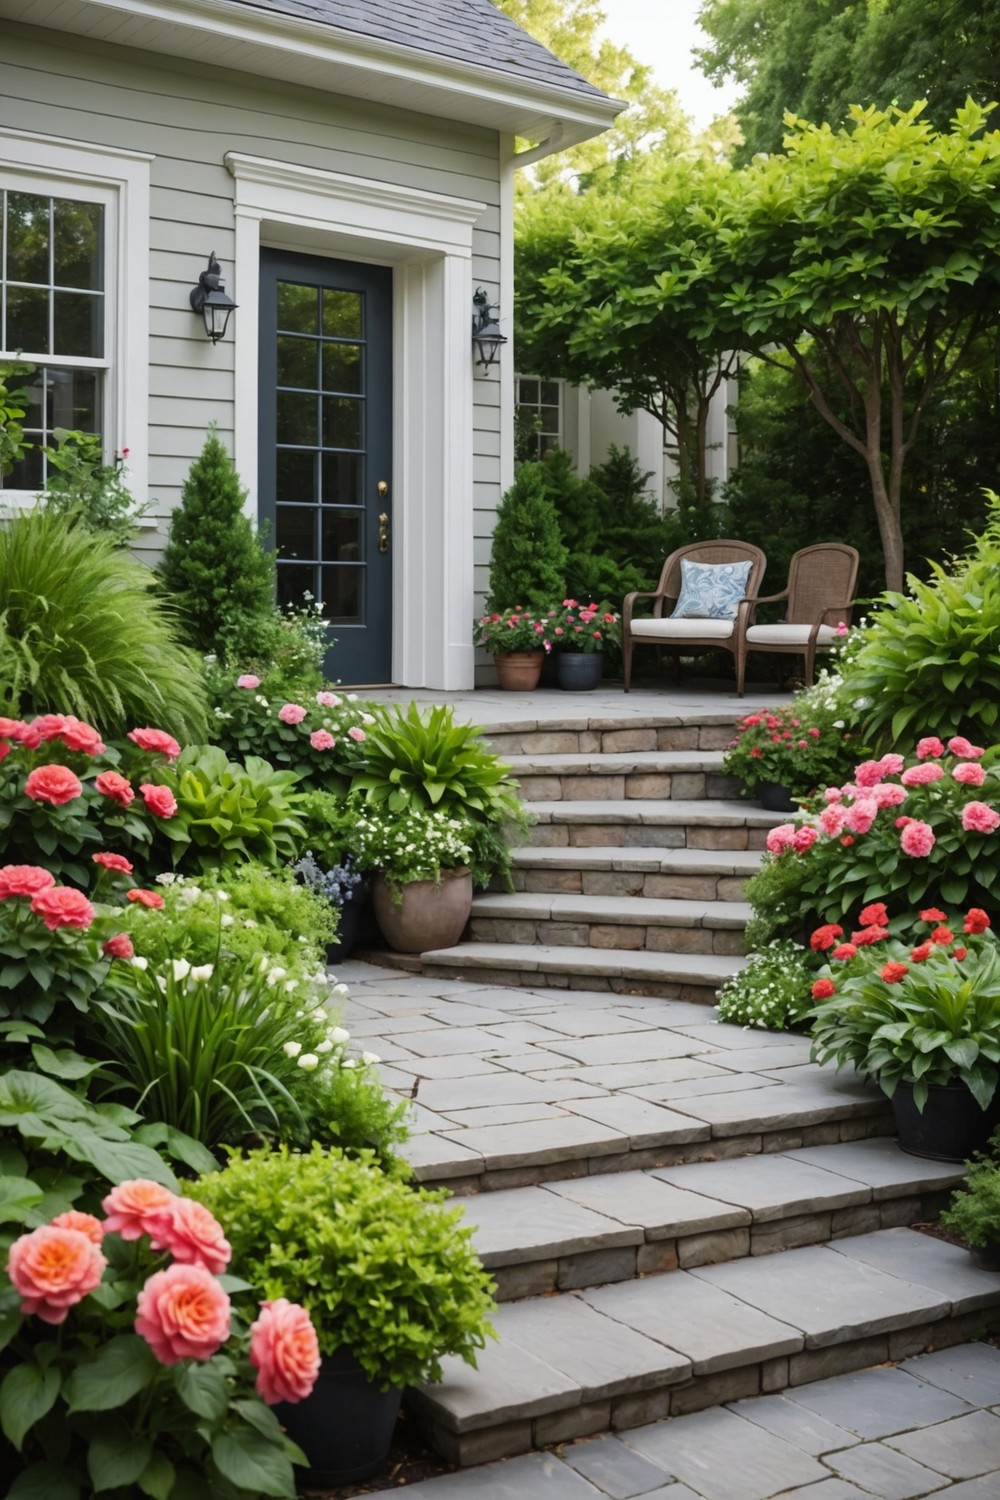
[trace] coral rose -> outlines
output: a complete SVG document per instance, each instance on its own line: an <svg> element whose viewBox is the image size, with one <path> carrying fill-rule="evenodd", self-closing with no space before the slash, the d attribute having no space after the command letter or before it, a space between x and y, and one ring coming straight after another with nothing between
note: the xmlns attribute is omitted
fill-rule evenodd
<svg viewBox="0 0 1000 1500"><path fill-rule="evenodd" d="M164 731L154 728L146 727L135 729L129 732L127 737L131 740L141 749L161 753L168 759L176 759L181 753L181 746L173 737Z"/></svg>
<svg viewBox="0 0 1000 1500"><path fill-rule="evenodd" d="M95 852L91 857L93 862L108 870L124 873L132 873L134 867L130 861L122 855L108 851Z"/></svg>
<svg viewBox="0 0 1000 1500"><path fill-rule="evenodd" d="M807 851L818 838L818 833L814 827L806 825L797 829L793 839L793 846L796 852L803 853Z"/></svg>
<svg viewBox="0 0 1000 1500"><path fill-rule="evenodd" d="M54 886L35 895L31 902L31 911L40 918L51 932L63 927L88 928L95 917L95 909L82 892L69 887Z"/></svg>
<svg viewBox="0 0 1000 1500"><path fill-rule="evenodd" d="M230 1300L213 1275L201 1265L175 1264L150 1277L138 1295L135 1330L146 1341L161 1364L174 1365L187 1358L203 1361L210 1359L230 1335Z"/></svg>
<svg viewBox="0 0 1000 1500"><path fill-rule="evenodd" d="M916 962L924 962L930 957L933 951L933 945L930 941L926 941L911 950L911 961Z"/></svg>
<svg viewBox="0 0 1000 1500"><path fill-rule="evenodd" d="M169 787L147 783L142 783L140 788L146 807L155 815L165 820L173 817L177 811L177 802Z"/></svg>
<svg viewBox="0 0 1000 1500"><path fill-rule="evenodd" d="M293 703L286 703L278 710L278 717L281 722L294 726L302 722L306 716L306 709L300 705Z"/></svg>
<svg viewBox="0 0 1000 1500"><path fill-rule="evenodd" d="M99 1286L107 1262L101 1251L88 1234L76 1228L46 1225L20 1237L10 1247L7 1268L11 1281L21 1298L21 1312L27 1316L35 1315L48 1324L57 1325L64 1321L70 1308Z"/></svg>
<svg viewBox="0 0 1000 1500"><path fill-rule="evenodd" d="M54 886L55 878L49 871L41 867L26 865L7 865L0 868L0 899L15 896L33 896Z"/></svg>
<svg viewBox="0 0 1000 1500"><path fill-rule="evenodd" d="M317 1336L307 1310L283 1298L261 1303L261 1314L251 1327L249 1361L258 1371L256 1386L259 1395L269 1406L284 1402L297 1403L311 1393L320 1369L320 1357Z"/></svg>
<svg viewBox="0 0 1000 1500"><path fill-rule="evenodd" d="M86 1235L95 1245L101 1245L104 1233L104 1224L93 1215L76 1210L68 1210L51 1220L51 1226L76 1230Z"/></svg>
<svg viewBox="0 0 1000 1500"><path fill-rule="evenodd" d="M149 1217L152 1249L165 1250L178 1262L201 1265L213 1275L222 1274L231 1259L232 1250L218 1222L207 1208L191 1199L174 1198L171 1203Z"/></svg>
<svg viewBox="0 0 1000 1500"><path fill-rule="evenodd" d="M906 769L902 774L900 779L903 785L907 787L925 785L941 780L944 776L944 770L938 763L929 760L922 764Z"/></svg>
<svg viewBox="0 0 1000 1500"><path fill-rule="evenodd" d="M968 949L963 946L956 946L953 950L953 957L957 960L961 961L966 957Z"/></svg>
<svg viewBox="0 0 1000 1500"><path fill-rule="evenodd" d="M975 760L981 758L985 753L984 747L973 745L964 737L956 736L949 740L947 748L950 753L962 759L970 759Z"/></svg>
<svg viewBox="0 0 1000 1500"><path fill-rule="evenodd" d="M857 946L849 942L845 942L832 949L831 958L842 961L846 961L856 956L858 951Z"/></svg>
<svg viewBox="0 0 1000 1500"><path fill-rule="evenodd" d="M834 837L841 833L845 825L847 814L847 810L840 805L831 803L824 809L819 818L820 825L827 834Z"/></svg>
<svg viewBox="0 0 1000 1500"><path fill-rule="evenodd" d="M336 738L325 729L319 729L310 734L310 744L312 748L318 751L324 751L333 748L336 744Z"/></svg>
<svg viewBox="0 0 1000 1500"><path fill-rule="evenodd" d="M954 768L952 774L954 780L961 784L979 787L983 785L986 779L986 769L976 761L962 761Z"/></svg>
<svg viewBox="0 0 1000 1500"><path fill-rule="evenodd" d="M18 722L18 726L9 736L28 749L37 748L41 742L41 735L31 724Z"/></svg>
<svg viewBox="0 0 1000 1500"><path fill-rule="evenodd" d="M859 923L864 927L875 926L886 926L889 920L886 905L880 901L868 905L859 913Z"/></svg>
<svg viewBox="0 0 1000 1500"><path fill-rule="evenodd" d="M890 752L881 757L879 763L883 776L899 775L904 768L905 762L903 755Z"/></svg>
<svg viewBox="0 0 1000 1500"><path fill-rule="evenodd" d="M878 802L872 797L864 797L857 800L849 809L846 815L845 824L853 833L863 834L869 831L878 813Z"/></svg>
<svg viewBox="0 0 1000 1500"><path fill-rule="evenodd" d="M37 738L36 743L46 742L56 738L60 735L67 721L65 716L60 714L43 714L35 717L28 726Z"/></svg>
<svg viewBox="0 0 1000 1500"><path fill-rule="evenodd" d="M851 934L851 943L857 947L870 946L885 940L889 935L888 928L883 926L873 924Z"/></svg>
<svg viewBox="0 0 1000 1500"><path fill-rule="evenodd" d="M854 774L854 778L857 785L865 788L872 787L882 779L883 769L881 762L870 760L858 765Z"/></svg>
<svg viewBox="0 0 1000 1500"><path fill-rule="evenodd" d="M967 934L980 934L988 929L991 925L990 918L984 910L979 908L972 908L967 912L963 925L963 931Z"/></svg>
<svg viewBox="0 0 1000 1500"><path fill-rule="evenodd" d="M131 959L134 955L134 946L126 933L120 933L113 936L104 943L102 950L104 954L112 958Z"/></svg>
<svg viewBox="0 0 1000 1500"><path fill-rule="evenodd" d="M796 830L794 825L787 823L772 828L768 833L765 841L767 850L775 854L779 854L787 848L793 848Z"/></svg>
<svg viewBox="0 0 1000 1500"><path fill-rule="evenodd" d="M69 768L56 764L51 764L38 767L29 774L25 783L24 792L30 799L56 806L63 805L79 797L82 792L82 783Z"/></svg>
<svg viewBox="0 0 1000 1500"><path fill-rule="evenodd" d="M336 694L328 691L318 691L315 696L315 700L318 705L325 707L332 708L340 706L341 700Z"/></svg>
<svg viewBox="0 0 1000 1500"><path fill-rule="evenodd" d="M904 853L917 857L924 857L929 854L936 841L933 831L928 823L918 820L910 820L903 829L900 838L900 844Z"/></svg>
<svg viewBox="0 0 1000 1500"><path fill-rule="evenodd" d="M103 754L106 748L95 728L71 715L66 717L58 736L69 749L92 755Z"/></svg>
<svg viewBox="0 0 1000 1500"><path fill-rule="evenodd" d="M815 951L825 951L833 946L837 938L843 936L843 928L837 924L824 924L813 931L809 940L810 948Z"/></svg>
<svg viewBox="0 0 1000 1500"><path fill-rule="evenodd" d="M901 982L909 971L908 965L901 962L887 962L881 970L881 977L886 983L893 984Z"/></svg>
<svg viewBox="0 0 1000 1500"><path fill-rule="evenodd" d="M0 716L0 738L19 740L21 734L27 726L20 720Z"/></svg>
<svg viewBox="0 0 1000 1500"><path fill-rule="evenodd" d="M130 1179L118 1183L103 1200L102 1205L106 1215L105 1231L117 1233L123 1240L130 1241L150 1233L155 1215L164 1213L176 1199L176 1195L164 1186L147 1179Z"/></svg>
<svg viewBox="0 0 1000 1500"><path fill-rule="evenodd" d="M933 907L924 909L919 912L920 919L936 923L947 921L947 913Z"/></svg>
<svg viewBox="0 0 1000 1500"><path fill-rule="evenodd" d="M96 778L95 783L96 789L103 795L125 807L129 806L135 797L135 793L127 779L115 771L108 771L103 773Z"/></svg>
<svg viewBox="0 0 1000 1500"><path fill-rule="evenodd" d="M132 888L126 894L126 900L153 909L161 909L165 906L164 898L159 893L139 888Z"/></svg>
<svg viewBox="0 0 1000 1500"><path fill-rule="evenodd" d="M1000 817L993 808L982 802L974 801L967 804L962 813L962 826L965 831L974 831L982 833L991 833L1000 825Z"/></svg>
<svg viewBox="0 0 1000 1500"><path fill-rule="evenodd" d="M936 945L945 945L951 943L954 938L954 933L952 929L943 925L939 925L934 928L926 941Z"/></svg>
<svg viewBox="0 0 1000 1500"><path fill-rule="evenodd" d="M814 982L811 988L812 997L816 1000L821 1000L829 998L836 993L836 987L830 978L823 978Z"/></svg>
<svg viewBox="0 0 1000 1500"><path fill-rule="evenodd" d="M945 753L945 745L938 737L925 737L918 742L915 752L917 759L923 760L940 756Z"/></svg>
<svg viewBox="0 0 1000 1500"><path fill-rule="evenodd" d="M879 808L901 805L907 798L907 790L900 785L889 782L880 782L871 788L871 793Z"/></svg>

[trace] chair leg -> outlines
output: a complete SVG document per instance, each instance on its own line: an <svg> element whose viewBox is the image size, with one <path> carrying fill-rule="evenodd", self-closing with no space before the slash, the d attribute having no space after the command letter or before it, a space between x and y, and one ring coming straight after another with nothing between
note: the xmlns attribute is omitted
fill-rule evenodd
<svg viewBox="0 0 1000 1500"><path fill-rule="evenodd" d="M742 641L737 644L735 655L736 685L738 698L743 698L744 694L747 659L748 654L745 645Z"/></svg>
<svg viewBox="0 0 1000 1500"><path fill-rule="evenodd" d="M681 686L683 679L682 660L680 651L673 651L671 654L673 659L675 679L676 685Z"/></svg>
<svg viewBox="0 0 1000 1500"><path fill-rule="evenodd" d="M810 644L806 649L804 653L805 665L805 686L809 687L813 686L815 673L815 644Z"/></svg>
<svg viewBox="0 0 1000 1500"><path fill-rule="evenodd" d="M630 689L632 662L632 652L633 644L631 634L626 630L623 639L623 660L624 692L628 693Z"/></svg>

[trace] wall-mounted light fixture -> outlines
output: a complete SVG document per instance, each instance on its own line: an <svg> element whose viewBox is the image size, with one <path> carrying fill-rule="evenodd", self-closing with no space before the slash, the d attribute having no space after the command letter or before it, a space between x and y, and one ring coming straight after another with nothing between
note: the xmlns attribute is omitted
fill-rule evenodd
<svg viewBox="0 0 1000 1500"><path fill-rule="evenodd" d="M194 311L202 315L207 336L214 345L225 336L230 316L238 305L226 294L221 274L221 267L213 251L210 255L207 268L200 273L198 284L190 291L190 302Z"/></svg>
<svg viewBox="0 0 1000 1500"><path fill-rule="evenodd" d="M500 348L508 342L499 327L495 314L500 309L490 304L488 292L483 288L478 288L473 297L474 311L472 325L472 339L478 363L488 372L497 360Z"/></svg>

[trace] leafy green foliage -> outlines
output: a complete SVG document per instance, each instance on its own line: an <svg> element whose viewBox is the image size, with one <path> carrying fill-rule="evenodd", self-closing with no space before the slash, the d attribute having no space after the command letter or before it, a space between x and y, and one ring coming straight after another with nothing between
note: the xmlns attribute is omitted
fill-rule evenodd
<svg viewBox="0 0 1000 1500"><path fill-rule="evenodd" d="M779 940L763 946L753 953L744 968L725 982L719 992L717 1012L721 1021L743 1026L778 1031L793 1029L801 1025L812 1004L810 989L814 968L807 950L789 940Z"/></svg>
<svg viewBox="0 0 1000 1500"><path fill-rule="evenodd" d="M26 391L16 383L19 377L32 373L33 367L9 362L0 362L0 478L10 473L30 444L25 442L23 430L23 419L26 413Z"/></svg>
<svg viewBox="0 0 1000 1500"><path fill-rule="evenodd" d="M169 538L159 569L160 582L182 614L188 642L204 653L222 653L227 632L246 629L246 622L270 616L273 608L273 560L265 553L243 508L246 495L227 452L214 429L209 433L200 457L193 463L182 490L181 503L171 514Z"/></svg>
<svg viewBox="0 0 1000 1500"><path fill-rule="evenodd" d="M788 705L747 715L737 724L737 737L726 749L723 764L725 773L742 779L745 794L752 795L761 781L784 785L794 797L807 797L818 789L842 783L865 753L856 725L857 715L838 677L823 673L812 687L796 694Z"/></svg>
<svg viewBox="0 0 1000 1500"><path fill-rule="evenodd" d="M181 738L197 737L205 733L205 704L198 659L181 645L176 610L151 592L152 574L115 545L111 538L97 536L73 518L42 509L19 514L0 528L0 662L5 666L0 688L0 706L21 717L32 712L68 711L97 725L105 735L121 734L133 724L154 721Z"/></svg>
<svg viewBox="0 0 1000 1500"><path fill-rule="evenodd" d="M957 1232L972 1246L979 1248L1000 1242L1000 1133L995 1133L990 1144L990 1153L981 1153L967 1165L965 1182L956 1190L949 1207L941 1216L941 1223L947 1228Z"/></svg>
<svg viewBox="0 0 1000 1500"><path fill-rule="evenodd" d="M224 1222L237 1265L260 1297L289 1297L311 1311L323 1354L347 1346L371 1378L386 1388L441 1378L440 1356L453 1353L472 1366L490 1331L490 1282L471 1245L471 1229L460 1224L460 1210L443 1208L445 1192L413 1188L380 1172L373 1162L314 1147L308 1154L258 1150L231 1161L225 1169L185 1188Z"/></svg>
<svg viewBox="0 0 1000 1500"><path fill-rule="evenodd" d="M304 831L297 815L302 794L295 790L297 778L293 771L275 770L268 762L250 755L244 764L229 761L224 751L216 747L195 745L184 750L173 767L156 771L157 782L170 788L178 804L175 816L157 823L155 850L182 873L196 873L253 859L272 868L292 860L300 846Z"/></svg>
<svg viewBox="0 0 1000 1500"><path fill-rule="evenodd" d="M45 497L45 507L59 513L76 516L92 531L108 535L121 547L128 546L135 537L137 521L150 509L149 502L138 503L128 490L125 480L124 462L127 452L110 464L104 464L102 440L99 436L57 427L54 431L58 447L46 449L48 475Z"/></svg>
<svg viewBox="0 0 1000 1500"><path fill-rule="evenodd" d="M293 769L303 784L346 792L352 773L364 765L366 728L373 722L371 704L357 700L356 695L324 690L288 697L281 691L265 690L254 674L242 674L237 678L229 669L211 668L207 675L215 718L214 741L236 760L250 755L263 757L276 767ZM279 715L290 710L298 722L286 722ZM312 738L319 733L318 748Z"/></svg>
<svg viewBox="0 0 1000 1500"><path fill-rule="evenodd" d="M210 695L231 686L237 675L251 674L260 677L263 694L284 701L310 696L323 687L323 663L332 643L320 604L307 601L299 605L275 606L264 615L240 615L229 621L223 629L221 643L223 667L210 660L206 672Z"/></svg>
<svg viewBox="0 0 1000 1500"><path fill-rule="evenodd" d="M523 606L546 609L565 595L566 555L554 506L546 492L542 465L528 462L521 466L514 484L504 495L498 508L492 543L489 590L486 605L489 612Z"/></svg>

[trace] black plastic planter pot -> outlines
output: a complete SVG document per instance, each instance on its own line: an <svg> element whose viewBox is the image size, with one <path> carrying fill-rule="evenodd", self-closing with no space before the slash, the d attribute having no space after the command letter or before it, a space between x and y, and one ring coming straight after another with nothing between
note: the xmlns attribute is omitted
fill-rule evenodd
<svg viewBox="0 0 1000 1500"><path fill-rule="evenodd" d="M899 1083L891 1098L901 1149L909 1154L929 1159L958 1162L968 1159L974 1152L984 1149L997 1120L997 1101L985 1112L964 1084L932 1085L923 1111L918 1111L913 1099L912 1085Z"/></svg>
<svg viewBox="0 0 1000 1500"><path fill-rule="evenodd" d="M778 812L794 812L798 810L788 788L780 783L760 782L757 786L756 793L760 806L767 810Z"/></svg>
<svg viewBox="0 0 1000 1500"><path fill-rule="evenodd" d="M309 1488L326 1488L352 1483L373 1476L386 1461L403 1392L398 1387L383 1391L371 1382L350 1351L342 1349L323 1359L320 1374L311 1395L297 1404L280 1404L273 1408L280 1423L309 1459L309 1468L303 1472L303 1481Z"/></svg>
<svg viewBox="0 0 1000 1500"><path fill-rule="evenodd" d="M350 899L341 906L337 940L326 945L326 955L328 963L339 963L349 958L358 942L371 900L371 883L369 879L354 889Z"/></svg>
<svg viewBox="0 0 1000 1500"><path fill-rule="evenodd" d="M603 673L603 654L599 651L591 653L560 652L555 653L556 682L560 689L570 691L589 691L595 689L600 683Z"/></svg>

